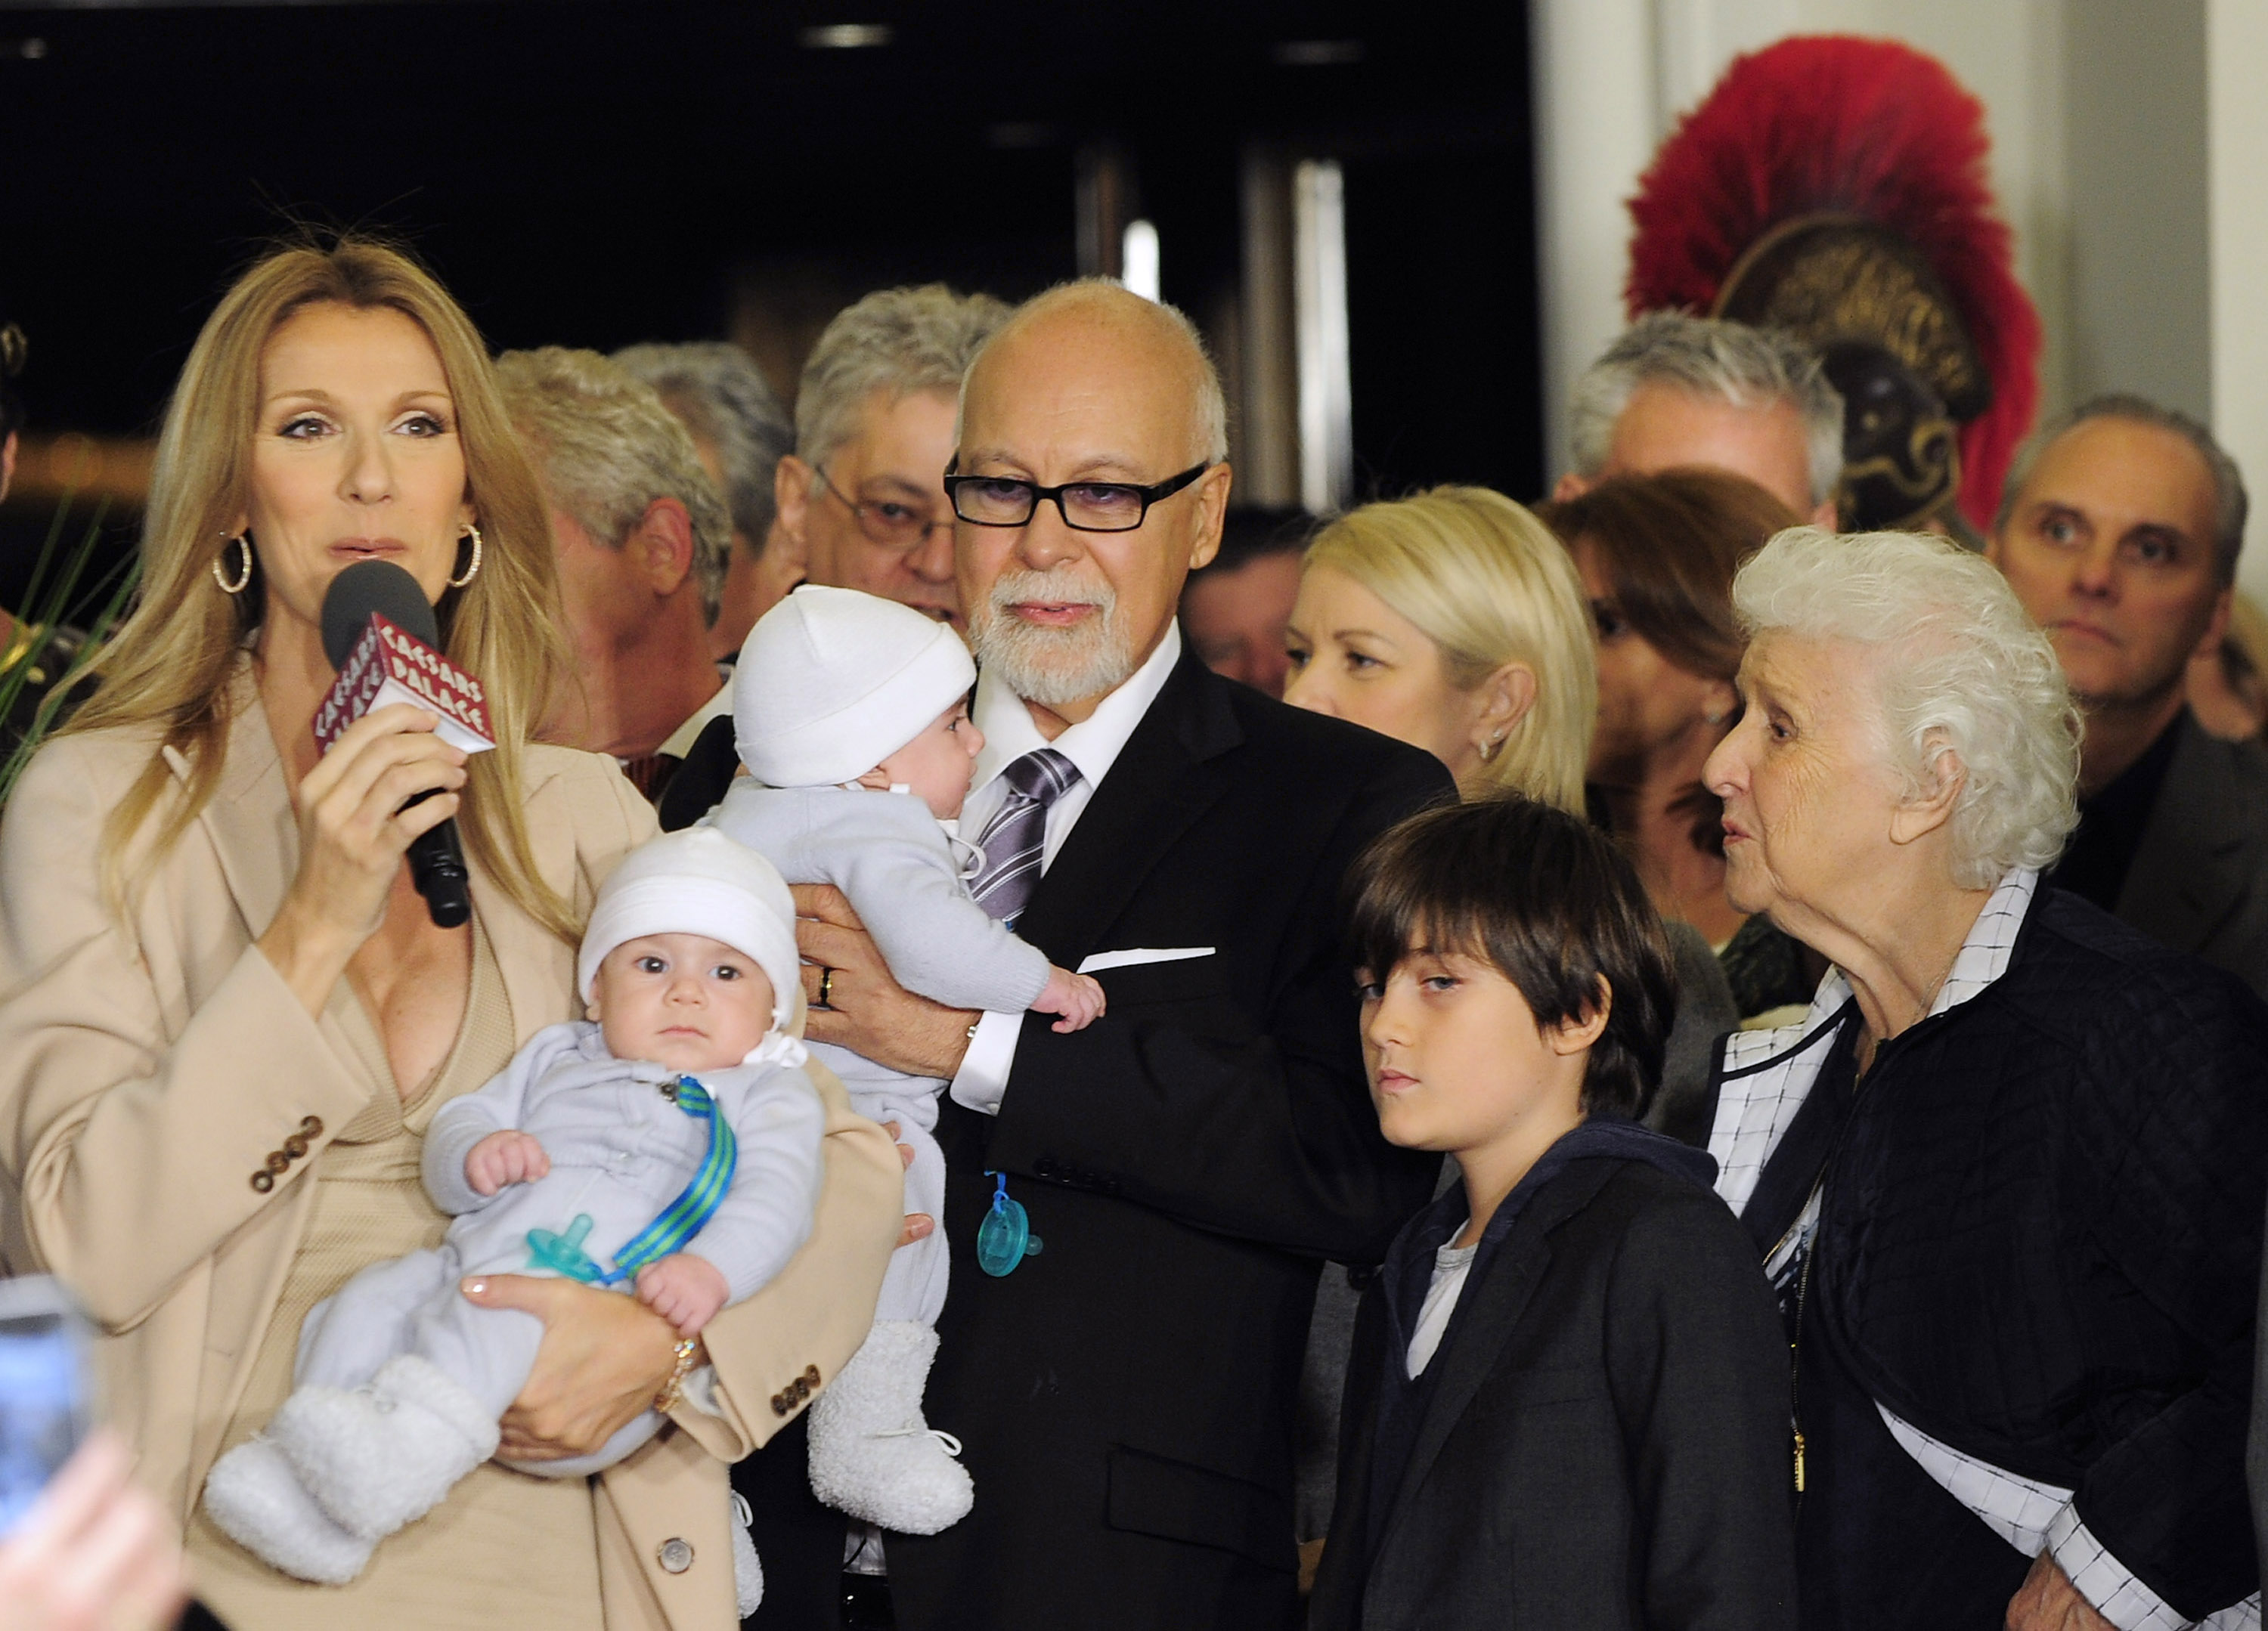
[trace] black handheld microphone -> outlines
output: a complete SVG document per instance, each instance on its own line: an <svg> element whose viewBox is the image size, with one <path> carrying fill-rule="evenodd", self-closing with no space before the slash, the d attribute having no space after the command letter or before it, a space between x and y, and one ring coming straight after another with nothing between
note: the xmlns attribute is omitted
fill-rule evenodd
<svg viewBox="0 0 2268 1631"><path fill-rule="evenodd" d="M334 578L325 595L320 619L325 652L335 667L344 671L364 642L374 637L373 613L425 650L418 655L454 670L439 652L440 640L434 612L414 577L405 569L387 561L369 560L352 564ZM433 923L452 929L468 922L471 910L468 874L455 821L450 818L416 838L409 844L408 858L415 887L426 902ZM409 800L405 808L433 795L431 790ZM357 716L369 706L351 709Z"/></svg>

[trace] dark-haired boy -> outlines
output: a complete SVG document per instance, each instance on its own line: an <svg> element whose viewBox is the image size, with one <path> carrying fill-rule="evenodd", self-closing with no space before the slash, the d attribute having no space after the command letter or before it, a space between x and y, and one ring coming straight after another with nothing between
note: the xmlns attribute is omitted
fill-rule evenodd
<svg viewBox="0 0 2268 1631"><path fill-rule="evenodd" d="M1383 836L1358 865L1354 939L1362 964L1365 1059L1384 1135L1395 1144L1456 1155L1463 1179L1403 1229L1361 1307L1349 1371L1337 1503L1310 1611L1315 1631L1714 1627L1764 1631L1794 1626L1787 1359L1775 1306L1743 1231L1711 1192L1712 1159L1636 1124L1657 1082L1675 991L1662 929L1631 868L1609 840L1573 816L1521 799L1457 805L1412 818Z"/></svg>

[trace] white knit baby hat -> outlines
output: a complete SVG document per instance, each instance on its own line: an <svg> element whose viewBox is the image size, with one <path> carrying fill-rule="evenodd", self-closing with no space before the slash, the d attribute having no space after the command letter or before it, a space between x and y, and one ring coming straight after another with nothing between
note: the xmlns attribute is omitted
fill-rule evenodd
<svg viewBox="0 0 2268 1631"><path fill-rule="evenodd" d="M785 1034L800 981L792 900L779 874L764 856L711 827L697 827L658 836L626 856L600 888L582 941L578 961L578 988L587 1003L600 964L609 952L629 941L656 933L697 934L723 943L753 959L770 981L775 994L771 1031Z"/></svg>
<svg viewBox="0 0 2268 1631"><path fill-rule="evenodd" d="M974 662L953 629L895 601L853 590L804 584L778 603L755 624L742 648L734 680L734 718L738 753L757 780L773 788L828 786L855 780L913 739L976 682Z"/></svg>

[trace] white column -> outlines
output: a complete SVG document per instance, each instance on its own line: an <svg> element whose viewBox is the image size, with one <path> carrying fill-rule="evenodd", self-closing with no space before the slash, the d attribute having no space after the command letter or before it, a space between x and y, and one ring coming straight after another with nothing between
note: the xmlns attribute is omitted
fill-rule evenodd
<svg viewBox="0 0 2268 1631"><path fill-rule="evenodd" d="M1625 204L1655 143L1654 38L1651 0L1531 0L1529 11L1536 170L1543 403L1548 472L1554 475L1566 468L1566 406L1572 382L1624 326L1622 301L1630 227Z"/></svg>
<svg viewBox="0 0 2268 1631"><path fill-rule="evenodd" d="M2262 177L2268 173L2268 98L2260 93L2257 71L2268 59L2268 0L2207 0L2208 180L2210 197L2211 384L2213 422L2217 437L2244 473L2256 511L2268 501L2268 198L2264 198ZM2251 541L2240 562L2240 583L2253 598L2268 604L2268 547ZM2247 533L2257 539L2263 529L2254 525Z"/></svg>
<svg viewBox="0 0 2268 1631"><path fill-rule="evenodd" d="M1344 509L1352 496L1353 470L1343 171L1337 160L1300 161L1292 173L1293 285L1297 360L1300 503L1311 515L1332 515Z"/></svg>

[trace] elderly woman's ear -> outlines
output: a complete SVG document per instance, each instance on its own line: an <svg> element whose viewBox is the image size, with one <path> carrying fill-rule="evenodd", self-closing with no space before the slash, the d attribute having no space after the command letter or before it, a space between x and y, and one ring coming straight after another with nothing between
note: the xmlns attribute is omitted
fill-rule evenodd
<svg viewBox="0 0 2268 1631"><path fill-rule="evenodd" d="M1523 662L1506 663L1485 678L1475 690L1476 707L1470 738L1474 750L1484 763L1493 759L1509 736L1534 706L1539 691L1535 671Z"/></svg>
<svg viewBox="0 0 2268 1631"><path fill-rule="evenodd" d="M1897 805L1892 812L1889 835L1894 844L1912 844L1942 830L1948 825L1966 783L1966 770L1949 745L1933 735L1925 742L1926 781L1922 787Z"/></svg>

